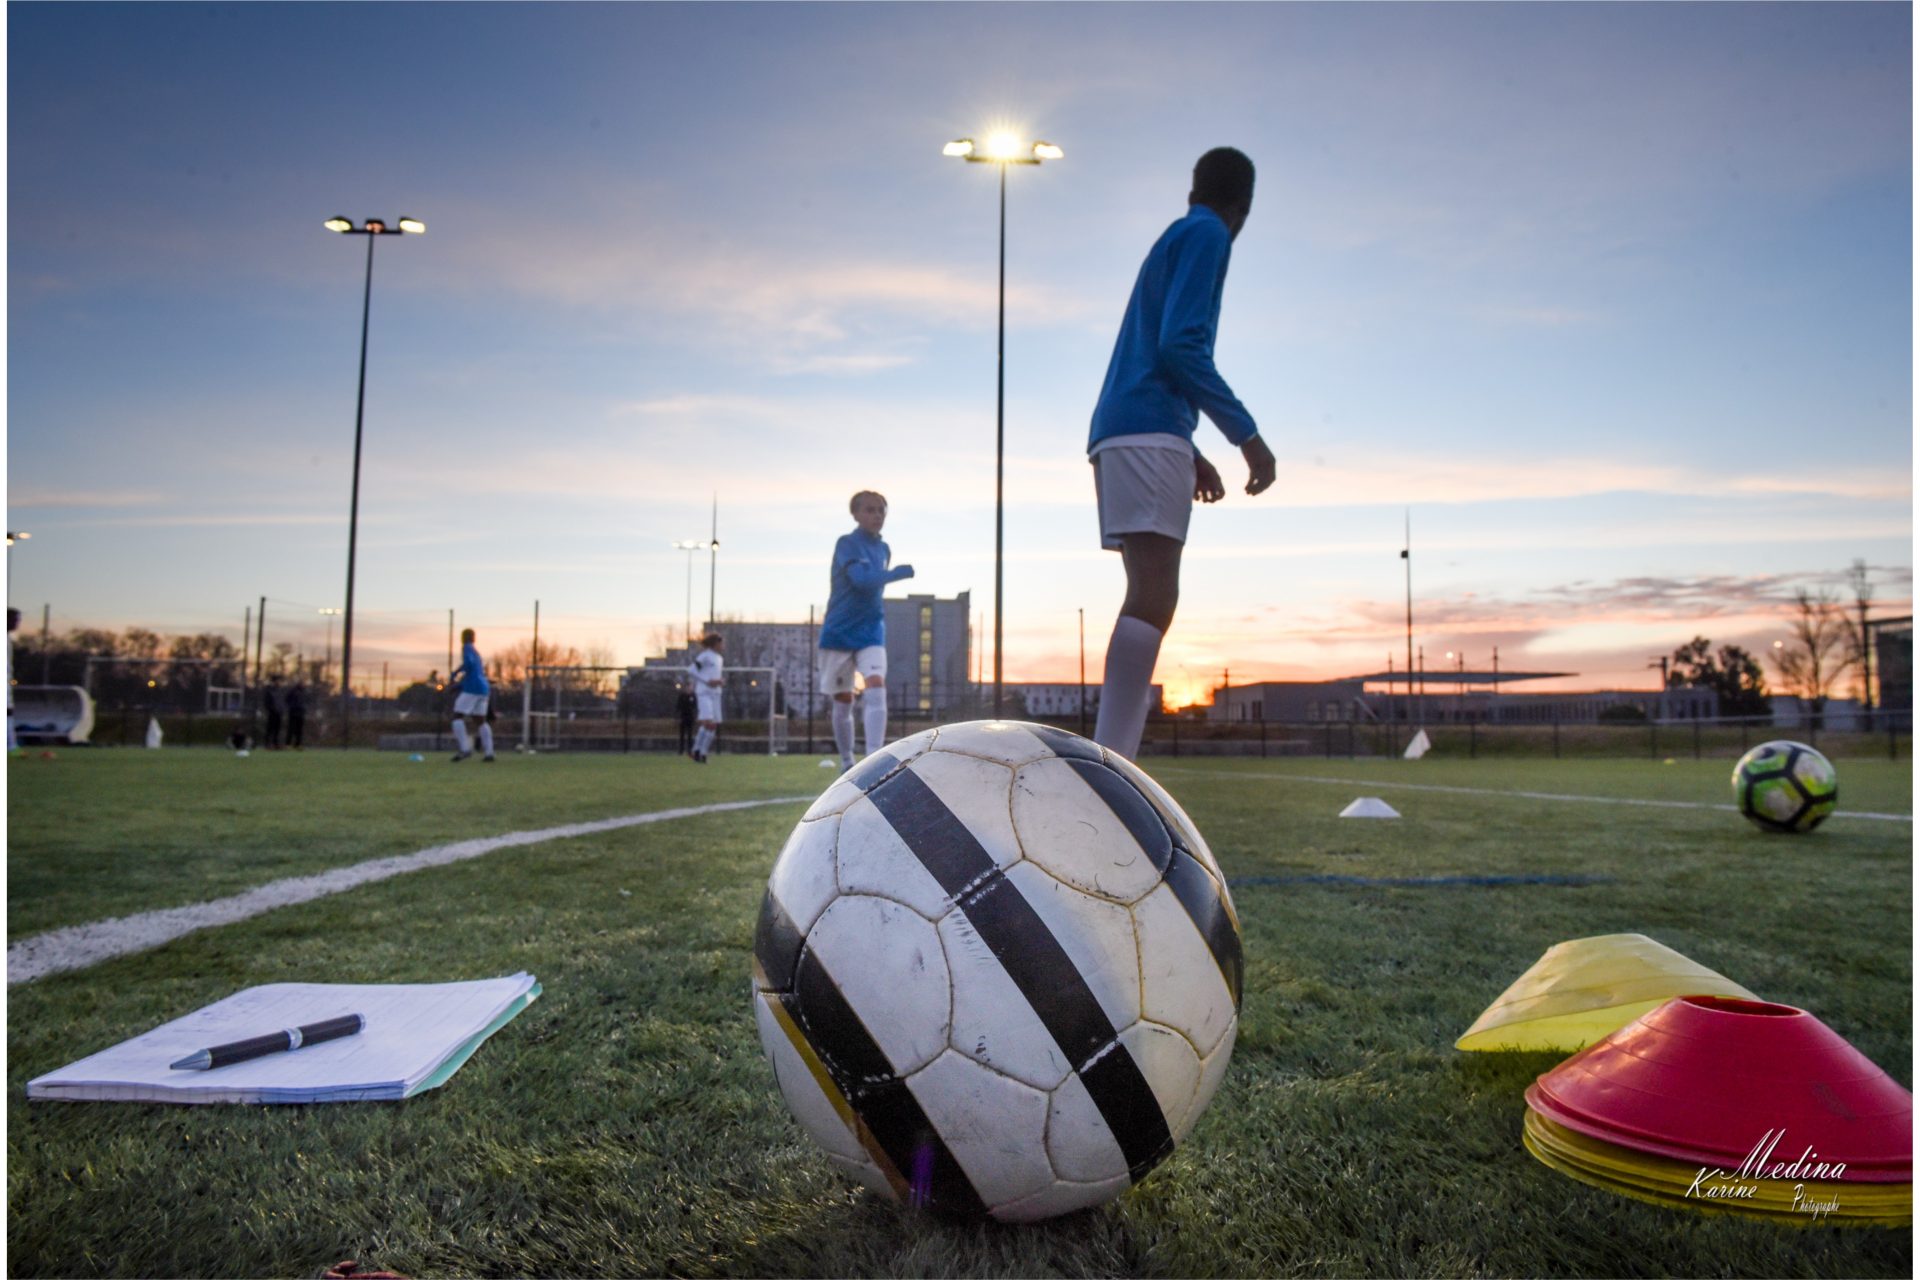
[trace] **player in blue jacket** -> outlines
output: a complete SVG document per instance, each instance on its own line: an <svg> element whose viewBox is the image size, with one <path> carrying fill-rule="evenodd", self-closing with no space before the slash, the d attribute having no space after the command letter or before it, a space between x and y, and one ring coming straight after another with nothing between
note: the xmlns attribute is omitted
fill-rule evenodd
<svg viewBox="0 0 1920 1280"><path fill-rule="evenodd" d="M1122 553L1127 581L1126 596L1109 642L1094 739L1130 759L1137 754L1146 719L1154 666L1177 605L1180 563L1194 501L1215 502L1225 496L1224 481L1193 443L1199 413L1204 412L1242 453L1250 470L1245 492L1255 496L1273 485L1277 463L1250 415L1214 368L1213 353L1231 245L1250 214L1255 169L1247 156L1229 147L1204 154L1194 168L1187 215L1167 228L1149 252L1136 280L1091 424L1088 452L1093 469L1103 548Z"/></svg>
<svg viewBox="0 0 1920 1280"><path fill-rule="evenodd" d="M475 631L469 628L462 631L462 663L449 677L458 684L452 729L458 749L453 762L463 762L473 754L472 735L476 730L485 763L495 760L491 725L487 722L490 688L482 660L475 647Z"/></svg>
<svg viewBox="0 0 1920 1280"><path fill-rule="evenodd" d="M849 508L859 527L837 540L832 561L830 597L818 637L819 688L832 696L831 724L843 771L854 763L853 699L855 674L861 677L864 729L869 755L885 744L887 713L885 694L886 660L883 593L886 584L915 576L911 565L890 567L890 550L880 536L888 511L886 499L875 491L861 491L852 497Z"/></svg>

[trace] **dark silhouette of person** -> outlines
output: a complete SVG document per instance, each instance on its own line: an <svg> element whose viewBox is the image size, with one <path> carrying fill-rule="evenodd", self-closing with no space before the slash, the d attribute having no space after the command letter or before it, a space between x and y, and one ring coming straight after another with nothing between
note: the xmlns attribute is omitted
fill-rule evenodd
<svg viewBox="0 0 1920 1280"><path fill-rule="evenodd" d="M263 691L263 704L266 720L263 744L269 750L280 749L284 715L286 708L286 694L279 675L270 677Z"/></svg>
<svg viewBox="0 0 1920 1280"><path fill-rule="evenodd" d="M677 750L679 754L686 754L691 750L694 734L696 707L696 699L691 689L684 686L679 687L676 702L678 729L678 739Z"/></svg>
<svg viewBox="0 0 1920 1280"><path fill-rule="evenodd" d="M286 742L290 748L303 749L304 729L307 707L307 691L304 683L297 680L286 692Z"/></svg>

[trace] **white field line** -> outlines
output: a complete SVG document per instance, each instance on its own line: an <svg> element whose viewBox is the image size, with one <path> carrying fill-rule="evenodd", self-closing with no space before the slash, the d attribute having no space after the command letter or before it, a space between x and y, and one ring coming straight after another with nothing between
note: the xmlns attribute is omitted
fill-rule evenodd
<svg viewBox="0 0 1920 1280"><path fill-rule="evenodd" d="M1519 798L1563 802L1575 802L1710 811L1739 812L1735 805L1667 800L1643 799L1474 788L1455 786L1384 781L1360 778L1342 778L1263 772L1201 770L1175 767L1156 772L1196 776L1227 776L1348 786L1371 787L1454 794ZM1827 822L1845 818L1912 823L1913 815L1857 811L1842 808L1833 813Z"/></svg>
<svg viewBox="0 0 1920 1280"><path fill-rule="evenodd" d="M156 910L52 930L9 944L7 956L7 980L9 987L55 973L88 967L106 959L154 948L201 929L241 921L278 908L318 899L406 873L480 857L500 849L600 833L681 818L807 801L814 797L802 796L722 803L674 809L467 840L333 869L318 874L280 879L233 896L183 907Z"/></svg>

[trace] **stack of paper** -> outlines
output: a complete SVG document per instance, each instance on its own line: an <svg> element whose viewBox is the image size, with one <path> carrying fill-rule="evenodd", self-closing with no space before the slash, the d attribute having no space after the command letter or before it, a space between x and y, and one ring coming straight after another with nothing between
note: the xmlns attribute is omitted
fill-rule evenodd
<svg viewBox="0 0 1920 1280"><path fill-rule="evenodd" d="M403 1099L444 1084L481 1043L537 998L541 989L533 975L523 972L500 979L440 984L275 984L246 989L214 1004L34 1080L28 1083L29 1099L265 1104ZM209 1070L171 1070L169 1064L214 1046L357 1012L365 1018L364 1030L354 1035Z"/></svg>

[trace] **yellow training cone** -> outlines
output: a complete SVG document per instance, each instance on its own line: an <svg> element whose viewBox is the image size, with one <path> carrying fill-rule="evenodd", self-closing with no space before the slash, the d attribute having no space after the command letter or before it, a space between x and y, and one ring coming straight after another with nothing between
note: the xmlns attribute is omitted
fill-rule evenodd
<svg viewBox="0 0 1920 1280"><path fill-rule="evenodd" d="M1627 933L1572 940L1554 945L1492 1004L1456 1042L1456 1048L1471 1051L1576 1051L1609 1035L1672 998L1685 995L1724 995L1753 1001L1759 998L1744 988L1644 935Z"/></svg>

